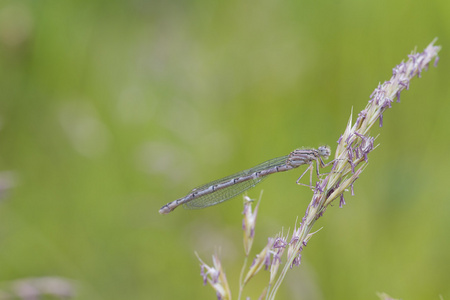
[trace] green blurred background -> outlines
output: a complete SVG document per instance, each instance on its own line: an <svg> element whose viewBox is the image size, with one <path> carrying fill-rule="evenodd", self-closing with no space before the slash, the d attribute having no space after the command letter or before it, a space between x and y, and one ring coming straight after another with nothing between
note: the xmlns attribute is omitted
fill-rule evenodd
<svg viewBox="0 0 450 300"><path fill-rule="evenodd" d="M193 187L254 165L302 146L334 145L344 129L352 107L356 113L363 109L378 82L390 79L392 69L416 47L420 52L437 36L442 47L440 64L412 81L410 90L402 93L402 101L384 114L384 127L372 129L380 145L372 154L369 165L355 185L355 196L346 195L347 205L341 210L334 204L315 225L322 229L305 248L301 267L289 272L278 299L377 299L376 292L384 292L402 299L450 299L450 211L449 170L450 96L448 51L450 38L450 1L250 1L99 1L5 1L0 2L0 178L4 191L0 204L0 281L43 276L59 276L77 281L77 299L216 299L211 287L203 287L194 250L208 263L215 250L219 252L235 297L242 258L241 198L202 211L178 210L162 217L157 211L163 204L185 195ZM254 250L259 250L278 230L292 228L297 216L303 216L312 192L294 184L302 169L272 176L247 194L255 199L263 189ZM254 300L264 285L267 273L250 285L247 294Z"/></svg>

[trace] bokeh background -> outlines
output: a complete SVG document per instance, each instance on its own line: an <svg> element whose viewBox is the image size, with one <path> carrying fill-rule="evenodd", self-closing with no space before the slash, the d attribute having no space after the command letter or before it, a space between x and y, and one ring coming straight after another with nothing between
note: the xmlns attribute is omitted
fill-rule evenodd
<svg viewBox="0 0 450 300"><path fill-rule="evenodd" d="M306 1L300 0L188 1L38 1L3 0L0 4L0 161L2 198L0 204L0 285L24 278L55 276L76 281L77 299L216 299L212 288L203 286L195 250L209 264L213 253L218 250L235 297L243 257L241 223L242 197L215 207L197 211L178 209L169 215L159 216L158 209L165 203L183 196L194 187L304 146L335 145L353 109L355 113L363 109L377 84L390 78L392 69L416 47L421 52L436 36L442 48L439 65L412 81L410 90L402 93L402 101L384 114L384 127L372 129L380 145L372 154L369 165L355 185L355 196L346 195L347 205L341 210L334 204L315 225L320 230L305 248L301 267L291 270L279 294L279 299L377 299L377 291L406 299L450 299L450 199L449 178L450 88L449 81L450 1ZM264 246L268 237L294 226L297 216L303 216L312 192L294 184L302 169L272 176L247 194L254 199L264 190L259 215L254 252ZM256 299L268 276L264 274L249 285L246 295Z"/></svg>

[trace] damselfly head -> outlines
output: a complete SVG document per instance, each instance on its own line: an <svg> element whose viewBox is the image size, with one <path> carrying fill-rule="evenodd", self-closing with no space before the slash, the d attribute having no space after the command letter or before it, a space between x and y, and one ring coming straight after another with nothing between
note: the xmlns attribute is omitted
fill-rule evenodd
<svg viewBox="0 0 450 300"><path fill-rule="evenodd" d="M319 146L318 151L320 156L324 158L324 159L328 159L329 155L330 157L331 151L331 150L329 146L327 145L322 145L324 146Z"/></svg>

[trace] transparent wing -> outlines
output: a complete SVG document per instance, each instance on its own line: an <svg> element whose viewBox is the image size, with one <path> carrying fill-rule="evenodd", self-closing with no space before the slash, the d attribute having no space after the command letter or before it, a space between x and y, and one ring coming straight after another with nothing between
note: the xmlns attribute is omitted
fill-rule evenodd
<svg viewBox="0 0 450 300"><path fill-rule="evenodd" d="M184 204L185 209L199 209L218 204L234 197L253 187L267 176L263 177L245 181L219 190L214 192L194 199Z"/></svg>
<svg viewBox="0 0 450 300"><path fill-rule="evenodd" d="M187 209L199 209L218 204L234 197L253 187L260 182L267 176L262 176L260 177L254 178L219 189L211 193L193 199L183 205ZM203 185L193 190L193 191L206 189L214 185L222 184L228 182L233 179L241 177L274 167L285 165L288 156L284 156L269 160L247 170L242 171L226 177Z"/></svg>

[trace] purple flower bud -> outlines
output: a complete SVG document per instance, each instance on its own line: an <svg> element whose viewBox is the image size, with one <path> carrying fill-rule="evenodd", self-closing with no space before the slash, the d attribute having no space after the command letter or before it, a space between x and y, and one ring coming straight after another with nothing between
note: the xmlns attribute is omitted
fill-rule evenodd
<svg viewBox="0 0 450 300"><path fill-rule="evenodd" d="M365 136L362 134L358 132L354 132L355 135L363 139Z"/></svg>
<svg viewBox="0 0 450 300"><path fill-rule="evenodd" d="M317 215L316 220L323 216L324 212L324 210L323 210Z"/></svg>
<svg viewBox="0 0 450 300"><path fill-rule="evenodd" d="M356 121L357 126L359 126L366 117L367 115L367 110L365 109L361 111L358 115L358 117Z"/></svg>
<svg viewBox="0 0 450 300"><path fill-rule="evenodd" d="M214 283L215 283L219 282L220 272L219 270L215 270L215 273L214 271L212 275L211 273L211 278L213 282Z"/></svg>
<svg viewBox="0 0 450 300"><path fill-rule="evenodd" d="M342 208L343 206L343 205L347 204L345 202L343 192L340 196L340 200L339 207Z"/></svg>
<svg viewBox="0 0 450 300"><path fill-rule="evenodd" d="M409 54L408 57L410 59L412 59L413 63L414 64L415 64L417 55L415 54Z"/></svg>
<svg viewBox="0 0 450 300"><path fill-rule="evenodd" d="M436 56L434 63L434 67L437 67L437 65L439 61L439 56Z"/></svg>
<svg viewBox="0 0 450 300"><path fill-rule="evenodd" d="M377 88L374 90L370 96L371 99L373 99L381 88L381 87L380 83Z"/></svg>
<svg viewBox="0 0 450 300"><path fill-rule="evenodd" d="M392 76L395 77L398 71L397 68L397 66L393 68L392 71Z"/></svg>
<svg viewBox="0 0 450 300"><path fill-rule="evenodd" d="M403 86L407 91L409 88L410 81L406 79L405 80L399 81L399 85Z"/></svg>
<svg viewBox="0 0 450 300"><path fill-rule="evenodd" d="M353 151L351 150L354 150L350 148L346 151L348 152L348 156L349 160L351 160L352 162L353 158Z"/></svg>
<svg viewBox="0 0 450 300"><path fill-rule="evenodd" d="M350 140L352 136L350 135L349 135L346 140L347 145L349 145L346 147L351 147L351 145L354 141L353 140L351 144L350 145Z"/></svg>
<svg viewBox="0 0 450 300"><path fill-rule="evenodd" d="M324 191L322 190L320 185L319 182L316 182L316 185L314 191L315 189L315 193L318 191L321 193Z"/></svg>
<svg viewBox="0 0 450 300"><path fill-rule="evenodd" d="M203 279L203 285L206 285L207 283L207 275L204 270L205 269L205 265L203 263L201 266L201 272L200 276L201 275Z"/></svg>
<svg viewBox="0 0 450 300"><path fill-rule="evenodd" d="M320 183L319 187L321 192L322 193L326 186L330 178L330 176L328 176Z"/></svg>
<svg viewBox="0 0 450 300"><path fill-rule="evenodd" d="M332 174L334 170L335 171L337 167L338 161L338 159L336 159L333 164L332 169L331 167L331 172Z"/></svg>
<svg viewBox="0 0 450 300"><path fill-rule="evenodd" d="M287 242L283 239L281 237L277 237L272 247L276 249L277 248L285 248L287 244Z"/></svg>
<svg viewBox="0 0 450 300"><path fill-rule="evenodd" d="M270 253L271 252L267 251L267 254L264 259L265 270L269 270L267 269L269 268L271 264Z"/></svg>
<svg viewBox="0 0 450 300"><path fill-rule="evenodd" d="M365 138L362 143L361 142L360 149L361 151L364 156L365 161L367 162L368 160L368 153L370 153L373 149L373 144L374 138L372 137L370 138Z"/></svg>
<svg viewBox="0 0 450 300"><path fill-rule="evenodd" d="M354 149L356 159L359 159L361 156L359 147L358 147Z"/></svg>
<svg viewBox="0 0 450 300"><path fill-rule="evenodd" d="M407 69L406 64L407 63L403 62L399 65L400 71L401 69L400 73L403 74L407 73L406 72L406 67Z"/></svg>
<svg viewBox="0 0 450 300"><path fill-rule="evenodd" d="M251 265L250 264L250 268L254 266L256 262L256 258L254 258Z"/></svg>
<svg viewBox="0 0 450 300"><path fill-rule="evenodd" d="M281 258L282 252L283 251L279 250L274 254L273 259L273 264L280 263L281 263Z"/></svg>
<svg viewBox="0 0 450 300"><path fill-rule="evenodd" d="M393 100L388 97L385 97L385 102L384 102L382 107L384 108L386 107L391 108L392 106L392 104Z"/></svg>
<svg viewBox="0 0 450 300"><path fill-rule="evenodd" d="M291 266L291 270L293 266L299 266L301 263L301 255L299 252L298 255L296 257L293 261L292 265Z"/></svg>
<svg viewBox="0 0 450 300"><path fill-rule="evenodd" d="M348 161L351 167L352 173L352 174L355 173L355 165L353 161L351 160Z"/></svg>
<svg viewBox="0 0 450 300"><path fill-rule="evenodd" d="M295 243L299 240L299 237L294 235L293 236L290 241L289 244L291 245Z"/></svg>

